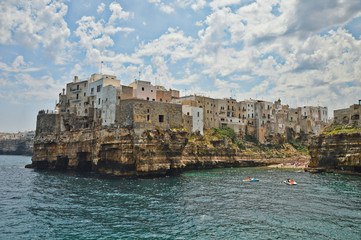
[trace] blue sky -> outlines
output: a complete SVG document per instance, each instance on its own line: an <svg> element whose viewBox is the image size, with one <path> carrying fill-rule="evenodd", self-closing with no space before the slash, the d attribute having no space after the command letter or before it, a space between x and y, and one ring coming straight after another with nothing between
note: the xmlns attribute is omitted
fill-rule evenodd
<svg viewBox="0 0 361 240"><path fill-rule="evenodd" d="M103 73L116 75L124 85L129 85L138 75L143 80L181 90L181 94L200 94L216 98L235 97L239 100L253 98L274 101L280 98L284 104L288 104L292 107L307 105L318 105L327 106L331 115L334 109L347 107L361 99L361 2L357 0L326 0L322 1L306 0L179 0L168 1L158 0L129 0L107 1L90 0L64 1L37 0L27 1L0 0L0 132L12 132L35 129L37 111L41 109L53 109L61 89L77 74L81 80L101 70L101 60Z"/></svg>

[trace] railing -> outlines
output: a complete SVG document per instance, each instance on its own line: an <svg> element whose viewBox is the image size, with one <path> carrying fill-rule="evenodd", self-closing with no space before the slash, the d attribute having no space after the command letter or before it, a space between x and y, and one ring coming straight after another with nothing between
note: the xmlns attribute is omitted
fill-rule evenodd
<svg viewBox="0 0 361 240"><path fill-rule="evenodd" d="M58 114L58 112L54 110L41 110L37 113L42 114Z"/></svg>

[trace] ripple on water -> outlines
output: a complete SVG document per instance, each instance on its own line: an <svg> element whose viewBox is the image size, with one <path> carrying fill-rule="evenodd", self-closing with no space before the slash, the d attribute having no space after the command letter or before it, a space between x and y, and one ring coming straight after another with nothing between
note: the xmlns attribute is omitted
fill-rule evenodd
<svg viewBox="0 0 361 240"><path fill-rule="evenodd" d="M22 167L30 161L30 157L0 156L0 192L0 211L3 215L0 219L0 239L153 239L284 239L359 239L361 222L361 181L360 177L325 174L314 175L309 173L286 170L259 168L236 168L186 172L176 177L148 179L107 179L70 173L40 172ZM280 183L286 178L294 178L298 182L298 186L290 186ZM241 180L249 176L260 178L259 183L245 183Z"/></svg>

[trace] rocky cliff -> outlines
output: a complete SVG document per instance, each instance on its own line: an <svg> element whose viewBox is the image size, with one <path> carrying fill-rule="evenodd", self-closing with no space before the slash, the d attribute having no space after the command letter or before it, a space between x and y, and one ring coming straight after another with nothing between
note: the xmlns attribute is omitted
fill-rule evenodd
<svg viewBox="0 0 361 240"><path fill-rule="evenodd" d="M312 138L311 143L309 147L309 151L311 158L309 167L308 171L315 172L321 172L325 171L327 172L350 173L361 173L361 132L346 133L348 132L326 132Z"/></svg>
<svg viewBox="0 0 361 240"><path fill-rule="evenodd" d="M0 155L26 155L31 156L33 153L33 141L29 140L11 139L13 140L0 140Z"/></svg>
<svg viewBox="0 0 361 240"><path fill-rule="evenodd" d="M257 153L246 151L240 151L229 138L214 138L206 139L202 136L192 136L184 130L146 130L142 134L136 133L133 129L121 128L101 127L95 130L78 130L53 133L41 133L34 140L34 153L30 167L41 169L92 171L107 175L122 176L162 176L190 169L201 169L221 167L260 166L283 162L300 156L298 152L285 156L267 156L263 153Z"/></svg>

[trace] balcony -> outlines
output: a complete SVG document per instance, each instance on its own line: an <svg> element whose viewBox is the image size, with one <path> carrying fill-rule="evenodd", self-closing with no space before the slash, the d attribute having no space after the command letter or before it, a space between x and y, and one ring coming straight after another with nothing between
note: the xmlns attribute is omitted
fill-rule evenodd
<svg viewBox="0 0 361 240"><path fill-rule="evenodd" d="M78 93L79 92L83 89L79 88L80 89L74 89L70 88L70 92L74 93Z"/></svg>

